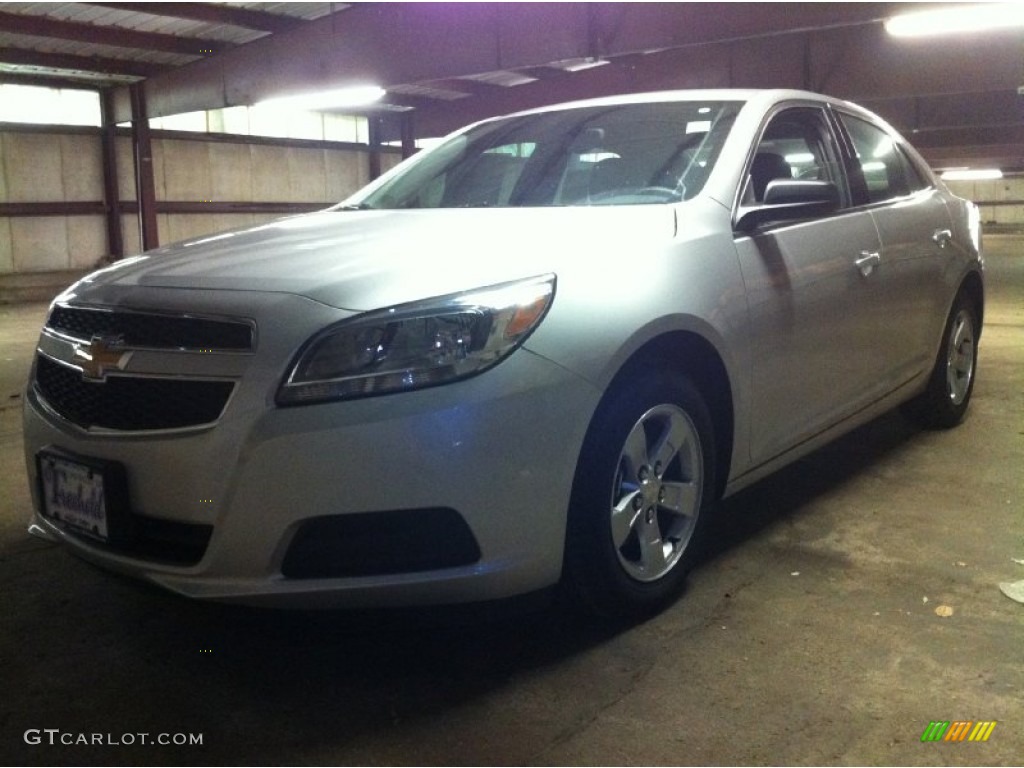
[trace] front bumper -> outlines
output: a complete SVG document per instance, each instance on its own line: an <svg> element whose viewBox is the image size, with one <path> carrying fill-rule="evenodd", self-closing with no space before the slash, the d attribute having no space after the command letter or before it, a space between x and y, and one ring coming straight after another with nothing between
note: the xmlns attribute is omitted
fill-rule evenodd
<svg viewBox="0 0 1024 768"><path fill-rule="evenodd" d="M567 508L579 449L600 393L580 378L523 348L494 368L474 378L429 389L344 402L284 408L273 406L273 392L293 349L334 310L318 306L290 315L296 320L286 328L263 322L261 345L219 422L206 429L164 434L108 435L88 433L53 414L30 387L23 412L26 458L35 509L30 531L63 543L87 560L194 598L294 607L434 604L495 599L536 590L555 583L560 578ZM458 512L479 548L479 558L472 563L435 569L328 578L287 578L281 567L301 526L314 518L440 508ZM199 562L184 566L117 551L66 530L42 515L35 456L46 449L119 463L125 467L131 512L159 521L213 528Z"/></svg>

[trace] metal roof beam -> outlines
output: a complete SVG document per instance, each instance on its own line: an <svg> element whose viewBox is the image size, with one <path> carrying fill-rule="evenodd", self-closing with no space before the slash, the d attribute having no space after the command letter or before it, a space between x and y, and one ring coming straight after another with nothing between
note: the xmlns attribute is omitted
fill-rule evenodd
<svg viewBox="0 0 1024 768"><path fill-rule="evenodd" d="M998 147L1015 146L1017 155L1024 155L1024 126L1007 124L995 126L984 125L967 127L926 129L915 132L907 136L917 149L923 153L947 147L957 147L972 146L981 149L985 147Z"/></svg>
<svg viewBox="0 0 1024 768"><path fill-rule="evenodd" d="M870 23L886 16L900 3L791 3L782 14L766 3L551 3L360 3L310 22L298 28L258 40L214 58L198 61L146 83L152 116L245 104L295 91L373 82L384 87L543 65L556 61L614 56L664 48L701 45L711 40L740 39L801 29Z"/></svg>
<svg viewBox="0 0 1024 768"><path fill-rule="evenodd" d="M532 77L538 80L548 80L560 78L572 74L572 72L556 67L542 65L538 66L526 67L515 70L517 73Z"/></svg>
<svg viewBox="0 0 1024 768"><path fill-rule="evenodd" d="M214 53L221 53L235 46L219 41L132 30L116 26L107 26L66 21L43 16L0 12L0 31L12 33L108 45L117 47L166 52L196 56L207 56Z"/></svg>
<svg viewBox="0 0 1024 768"><path fill-rule="evenodd" d="M199 2L92 2L86 4L119 10L228 25L274 33L282 32L306 24L305 20L289 16L218 4Z"/></svg>
<svg viewBox="0 0 1024 768"><path fill-rule="evenodd" d="M476 80L453 78L448 78L421 84L431 88L474 96L485 96L503 92L506 86Z"/></svg>
<svg viewBox="0 0 1024 768"><path fill-rule="evenodd" d="M148 77L169 71L169 66L150 62L59 53L47 53L33 50L9 47L0 47L0 63L45 67L49 68L75 70L105 74L113 74L140 77Z"/></svg>
<svg viewBox="0 0 1024 768"><path fill-rule="evenodd" d="M906 42L893 39L878 24L867 25L669 49L645 55L610 56L611 64L464 100L455 105L429 105L417 112L416 123L418 136L436 136L485 117L561 102L620 93L689 88L805 88L864 103L900 126L918 128L952 117L968 125L980 125L994 114L1006 114L1010 120L1021 120L1020 99L1014 95L1020 80L1020 38L1010 35L994 35L987 39L983 55L971 54L978 43L973 38ZM960 94L967 85L970 95Z"/></svg>
<svg viewBox="0 0 1024 768"><path fill-rule="evenodd" d="M51 88L71 89L95 91L99 91L110 85L110 81L88 79L16 72L0 71L0 83L6 84L36 86Z"/></svg>

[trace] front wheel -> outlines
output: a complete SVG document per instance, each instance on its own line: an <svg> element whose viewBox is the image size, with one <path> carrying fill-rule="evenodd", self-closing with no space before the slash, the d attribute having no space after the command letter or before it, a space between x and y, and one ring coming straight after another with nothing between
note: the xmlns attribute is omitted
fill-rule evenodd
<svg viewBox="0 0 1024 768"><path fill-rule="evenodd" d="M714 496L714 441L709 411L699 392L686 377L660 372L633 376L613 392L601 404L586 436L574 482L567 535L566 556L567 581L590 608L603 615L623 617L642 615L660 609L679 592L695 549L698 529Z"/></svg>
<svg viewBox="0 0 1024 768"><path fill-rule="evenodd" d="M905 406L904 412L915 421L928 428L946 429L958 425L965 416L973 389L977 364L979 330L976 311L972 303L961 294L955 302L945 325L942 344L925 391Z"/></svg>

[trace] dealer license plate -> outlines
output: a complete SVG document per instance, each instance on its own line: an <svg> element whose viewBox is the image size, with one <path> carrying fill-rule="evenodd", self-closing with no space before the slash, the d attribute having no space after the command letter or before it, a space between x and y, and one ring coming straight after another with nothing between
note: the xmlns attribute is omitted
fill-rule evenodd
<svg viewBox="0 0 1024 768"><path fill-rule="evenodd" d="M106 490L103 473L99 469L49 454L41 454L39 464L42 483L44 511L49 516L56 519L77 530L104 541L109 538Z"/></svg>

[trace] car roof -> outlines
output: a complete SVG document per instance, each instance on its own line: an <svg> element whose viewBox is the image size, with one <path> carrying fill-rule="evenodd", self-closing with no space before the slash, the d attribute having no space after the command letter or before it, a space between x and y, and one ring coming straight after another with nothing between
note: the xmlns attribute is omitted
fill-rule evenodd
<svg viewBox="0 0 1024 768"><path fill-rule="evenodd" d="M568 109L675 101L726 101L759 102L766 104L790 100L813 101L825 103L848 104L842 100L813 92L791 89L683 89L627 94L578 100L519 111L506 116L516 116Z"/></svg>

